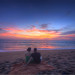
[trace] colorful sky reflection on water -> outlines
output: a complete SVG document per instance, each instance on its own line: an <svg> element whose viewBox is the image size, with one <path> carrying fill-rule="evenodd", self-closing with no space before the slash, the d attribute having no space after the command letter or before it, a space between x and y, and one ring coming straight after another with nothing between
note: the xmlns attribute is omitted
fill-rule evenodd
<svg viewBox="0 0 75 75"><path fill-rule="evenodd" d="M1 41L0 46L0 50L4 50L4 51L8 50L9 51L13 51L18 50L16 51L20 50L23 51L21 50L25 50L29 47L31 47L33 49L34 48L38 48L39 51L40 49L43 50L48 50L61 49L75 49L75 41L71 41L73 42L69 41L61 41L57 42L59 41L53 41L55 42L48 40L44 41L44 40L35 41L37 40L33 41L35 40L31 41L33 40L28 41L30 40L27 41L27 40L18 41L20 40L14 41L16 40L10 41L6 40L8 41L4 40L6 41Z"/></svg>

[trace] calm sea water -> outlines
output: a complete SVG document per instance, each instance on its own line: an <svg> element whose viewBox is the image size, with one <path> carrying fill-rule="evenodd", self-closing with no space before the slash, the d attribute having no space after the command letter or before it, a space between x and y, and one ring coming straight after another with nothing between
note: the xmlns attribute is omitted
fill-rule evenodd
<svg viewBox="0 0 75 75"><path fill-rule="evenodd" d="M0 51L12 51L21 50L25 50L29 47L33 48L32 49L36 47L37 48L40 50L46 50L59 49L75 49L75 41L56 41L42 40L0 40Z"/></svg>

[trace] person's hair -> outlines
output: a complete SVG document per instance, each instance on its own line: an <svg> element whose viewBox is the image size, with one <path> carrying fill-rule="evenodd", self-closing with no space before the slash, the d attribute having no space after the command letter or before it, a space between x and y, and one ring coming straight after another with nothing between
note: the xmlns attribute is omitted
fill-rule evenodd
<svg viewBox="0 0 75 75"><path fill-rule="evenodd" d="M27 50L29 53L31 51L31 47L30 46Z"/></svg>
<svg viewBox="0 0 75 75"><path fill-rule="evenodd" d="M34 52L37 52L37 48L34 48Z"/></svg>

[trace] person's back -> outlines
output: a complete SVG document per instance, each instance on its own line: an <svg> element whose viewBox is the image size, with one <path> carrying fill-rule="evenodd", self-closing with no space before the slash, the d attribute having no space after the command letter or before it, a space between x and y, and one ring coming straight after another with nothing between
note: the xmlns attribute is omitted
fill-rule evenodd
<svg viewBox="0 0 75 75"><path fill-rule="evenodd" d="M26 64L29 60L31 55L31 49L30 46L27 50L27 52L25 54L26 60Z"/></svg>
<svg viewBox="0 0 75 75"><path fill-rule="evenodd" d="M33 57L34 63L35 63L39 64L41 61L40 56L41 58L41 55L38 51L37 53L37 48L34 48L34 53L31 54L32 59Z"/></svg>

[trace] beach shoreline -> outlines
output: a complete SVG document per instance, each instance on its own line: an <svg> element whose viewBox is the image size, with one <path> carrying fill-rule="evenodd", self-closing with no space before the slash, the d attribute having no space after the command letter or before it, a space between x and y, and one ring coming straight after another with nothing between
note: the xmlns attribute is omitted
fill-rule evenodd
<svg viewBox="0 0 75 75"><path fill-rule="evenodd" d="M25 51L14 51L16 50L12 51L0 52L0 63L7 61L13 62L14 61L18 58L26 59L25 58ZM75 49L61 49L57 50L39 50L37 51L41 53L43 58L45 58L49 55L55 56L54 55L55 52L55 55L59 55L57 54L64 52L68 52L72 51L70 52L75 51ZM53 55L52 55L52 54L53 54Z"/></svg>

